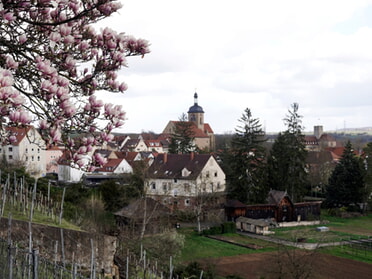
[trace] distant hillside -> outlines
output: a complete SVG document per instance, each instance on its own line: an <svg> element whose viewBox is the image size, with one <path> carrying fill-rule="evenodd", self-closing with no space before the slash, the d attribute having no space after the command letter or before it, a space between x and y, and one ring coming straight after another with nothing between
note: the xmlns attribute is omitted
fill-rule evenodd
<svg viewBox="0 0 372 279"><path fill-rule="evenodd" d="M349 128L339 129L331 131L327 131L326 133L343 134L348 134L355 135L353 134L360 135L372 135L372 127L364 127L362 128Z"/></svg>

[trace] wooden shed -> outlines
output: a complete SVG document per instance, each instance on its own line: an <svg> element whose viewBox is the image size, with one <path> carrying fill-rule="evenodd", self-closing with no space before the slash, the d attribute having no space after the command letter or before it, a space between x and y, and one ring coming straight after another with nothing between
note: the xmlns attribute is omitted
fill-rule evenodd
<svg viewBox="0 0 372 279"><path fill-rule="evenodd" d="M238 201L234 200L225 202L225 213L228 221L234 221L240 216L242 216L253 219L271 219L276 221L274 222L288 222L297 221L318 220L320 216L321 201L294 203L292 202L290 197L286 191L271 190L268 195L267 204L245 205Z"/></svg>
<svg viewBox="0 0 372 279"><path fill-rule="evenodd" d="M273 233L269 231L270 224L269 222L262 219L253 219L245 217L238 217L236 220L236 226L237 230L258 234L265 235L266 235Z"/></svg>
<svg viewBox="0 0 372 279"><path fill-rule="evenodd" d="M235 221L236 219L237 218L241 216L245 216L246 214L247 205L246 205L241 202L237 200L227 200L224 206L225 210L226 218L227 216L227 221Z"/></svg>
<svg viewBox="0 0 372 279"><path fill-rule="evenodd" d="M132 202L127 206L123 208L114 214L116 221L117 226L121 229L130 229L134 231L138 231L142 228L144 221L144 217L146 224L146 233L149 234L158 233L167 228L172 228L172 220L173 218L169 208L155 200L150 198L142 198Z"/></svg>

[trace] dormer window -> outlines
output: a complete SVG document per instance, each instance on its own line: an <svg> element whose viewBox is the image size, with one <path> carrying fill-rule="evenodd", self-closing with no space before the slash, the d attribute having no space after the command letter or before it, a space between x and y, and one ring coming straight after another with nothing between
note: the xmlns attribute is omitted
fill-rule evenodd
<svg viewBox="0 0 372 279"><path fill-rule="evenodd" d="M191 170L190 172L187 168L184 168L182 171L182 177L186 177L190 175L191 174Z"/></svg>

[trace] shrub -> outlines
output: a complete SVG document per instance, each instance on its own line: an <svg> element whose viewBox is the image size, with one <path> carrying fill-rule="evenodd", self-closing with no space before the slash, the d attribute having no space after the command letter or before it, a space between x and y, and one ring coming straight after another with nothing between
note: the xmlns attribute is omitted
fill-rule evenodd
<svg viewBox="0 0 372 279"><path fill-rule="evenodd" d="M236 224L233 222L225 222L222 226L223 228L222 233L235 233L236 231Z"/></svg>
<svg viewBox="0 0 372 279"><path fill-rule="evenodd" d="M175 275L179 276L176 278L199 278L201 274L203 270L203 279L211 279L215 278L215 275L213 269L209 266L205 268L199 263L195 261L190 263L185 267L178 267L175 272Z"/></svg>

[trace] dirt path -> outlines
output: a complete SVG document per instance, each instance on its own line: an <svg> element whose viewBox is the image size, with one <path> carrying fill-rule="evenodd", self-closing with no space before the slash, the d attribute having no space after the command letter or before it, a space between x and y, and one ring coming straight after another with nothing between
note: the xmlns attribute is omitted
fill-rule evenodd
<svg viewBox="0 0 372 279"><path fill-rule="evenodd" d="M223 276L234 274L241 276L243 278L267 278L265 279L278 278L279 273L278 254L272 252L268 253L261 253L228 257L224 257L217 259L209 259L202 262L212 266L218 275ZM368 279L372 278L372 264L369 264L328 255L316 253L311 255L310 261L305 262L302 266L304 273L311 270L311 274L309 278L318 279L350 279L354 278L363 279ZM288 267L290 265L281 258L283 265ZM282 276L282 278L289 278L288 274L287 276Z"/></svg>

